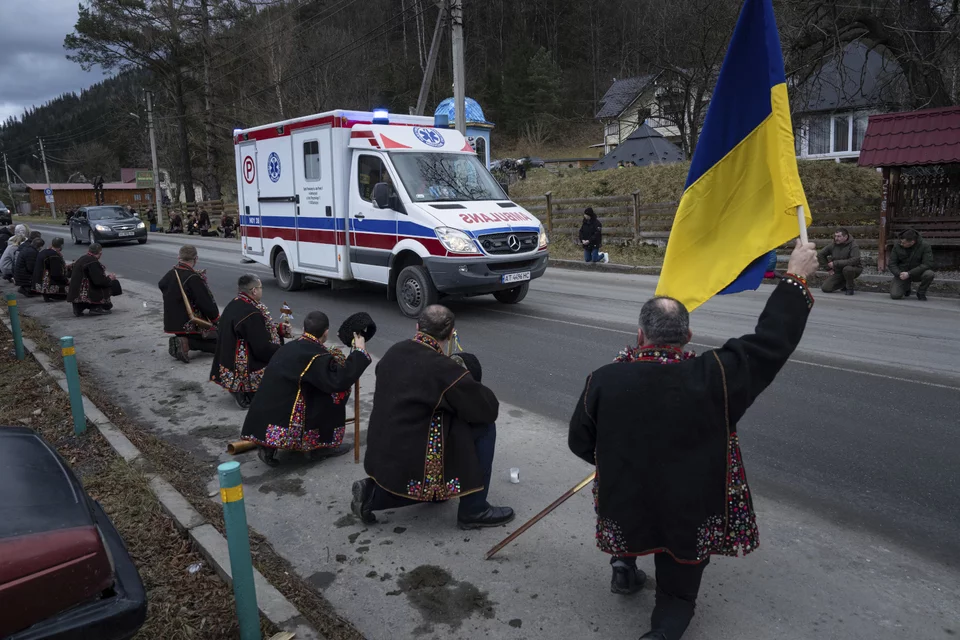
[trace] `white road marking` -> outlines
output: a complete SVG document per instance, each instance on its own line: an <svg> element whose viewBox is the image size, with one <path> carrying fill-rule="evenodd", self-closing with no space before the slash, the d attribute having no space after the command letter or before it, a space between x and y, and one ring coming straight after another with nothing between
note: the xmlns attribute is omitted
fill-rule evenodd
<svg viewBox="0 0 960 640"><path fill-rule="evenodd" d="M910 383L960 392L960 387L924 381L882 374L856 369L818 363L794 359L788 362L826 369L869 376L893 381ZM636 336L636 332L630 332L601 326L529 315L489 308L483 308L483 310L501 314L562 324L578 327L610 332L622 335ZM692 346L714 349L719 348L715 345L709 345L701 343L691 342Z"/></svg>

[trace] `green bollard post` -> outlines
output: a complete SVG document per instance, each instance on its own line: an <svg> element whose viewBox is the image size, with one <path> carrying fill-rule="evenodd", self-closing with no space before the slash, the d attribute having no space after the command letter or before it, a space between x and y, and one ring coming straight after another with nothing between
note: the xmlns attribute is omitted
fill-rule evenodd
<svg viewBox="0 0 960 640"><path fill-rule="evenodd" d="M74 424L75 435L82 435L86 430L86 419L82 399L82 394L78 369L75 354L74 337L67 336L60 339L61 348L67 381Z"/></svg>
<svg viewBox="0 0 960 640"><path fill-rule="evenodd" d="M25 355L22 337L22 331L20 323L19 314L17 303L16 294L12 293L7 293L6 298L15 348L16 356L18 360L24 360Z"/></svg>
<svg viewBox="0 0 960 640"><path fill-rule="evenodd" d="M237 614L240 631L240 640L261 640L259 613L257 603L244 502L240 466L235 460L219 465L218 472L225 524Z"/></svg>

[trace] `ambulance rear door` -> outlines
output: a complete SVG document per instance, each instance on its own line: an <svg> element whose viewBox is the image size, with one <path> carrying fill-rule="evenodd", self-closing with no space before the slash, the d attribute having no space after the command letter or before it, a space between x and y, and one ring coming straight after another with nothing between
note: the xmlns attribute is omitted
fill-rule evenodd
<svg viewBox="0 0 960 640"><path fill-rule="evenodd" d="M343 221L334 215L334 191L332 145L332 126L326 126L294 131L291 136L294 171L294 185L297 198L295 215L297 235L297 265L307 268L338 273L340 248L345 244L345 234Z"/></svg>
<svg viewBox="0 0 960 640"><path fill-rule="evenodd" d="M261 220L259 205L259 196L256 141L252 140L238 145L237 161L240 178L239 202L240 230L241 239L244 249L243 254L263 255Z"/></svg>

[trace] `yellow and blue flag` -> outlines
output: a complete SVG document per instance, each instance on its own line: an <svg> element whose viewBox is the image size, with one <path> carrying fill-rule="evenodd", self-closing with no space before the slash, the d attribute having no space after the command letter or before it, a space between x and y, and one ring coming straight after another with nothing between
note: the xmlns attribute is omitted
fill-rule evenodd
<svg viewBox="0 0 960 640"><path fill-rule="evenodd" d="M771 0L745 0L714 90L669 239L666 254L656 293L677 298L691 311L718 293L732 293L759 288L771 251L796 237L799 231L796 207L803 204L809 226L809 209L798 174L782 52Z"/></svg>

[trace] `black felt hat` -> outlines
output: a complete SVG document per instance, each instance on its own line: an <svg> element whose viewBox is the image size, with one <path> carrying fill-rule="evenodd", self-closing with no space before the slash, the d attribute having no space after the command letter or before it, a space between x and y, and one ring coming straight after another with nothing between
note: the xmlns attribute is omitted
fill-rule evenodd
<svg viewBox="0 0 960 640"><path fill-rule="evenodd" d="M352 345L354 333L359 334L368 341L375 335L377 327L370 315L364 312L359 312L350 316L343 322L338 331L337 336L344 345Z"/></svg>
<svg viewBox="0 0 960 640"><path fill-rule="evenodd" d="M477 357L473 354L464 352L455 354L452 357L454 360L463 365L477 382L481 382L482 374L482 367Z"/></svg>

